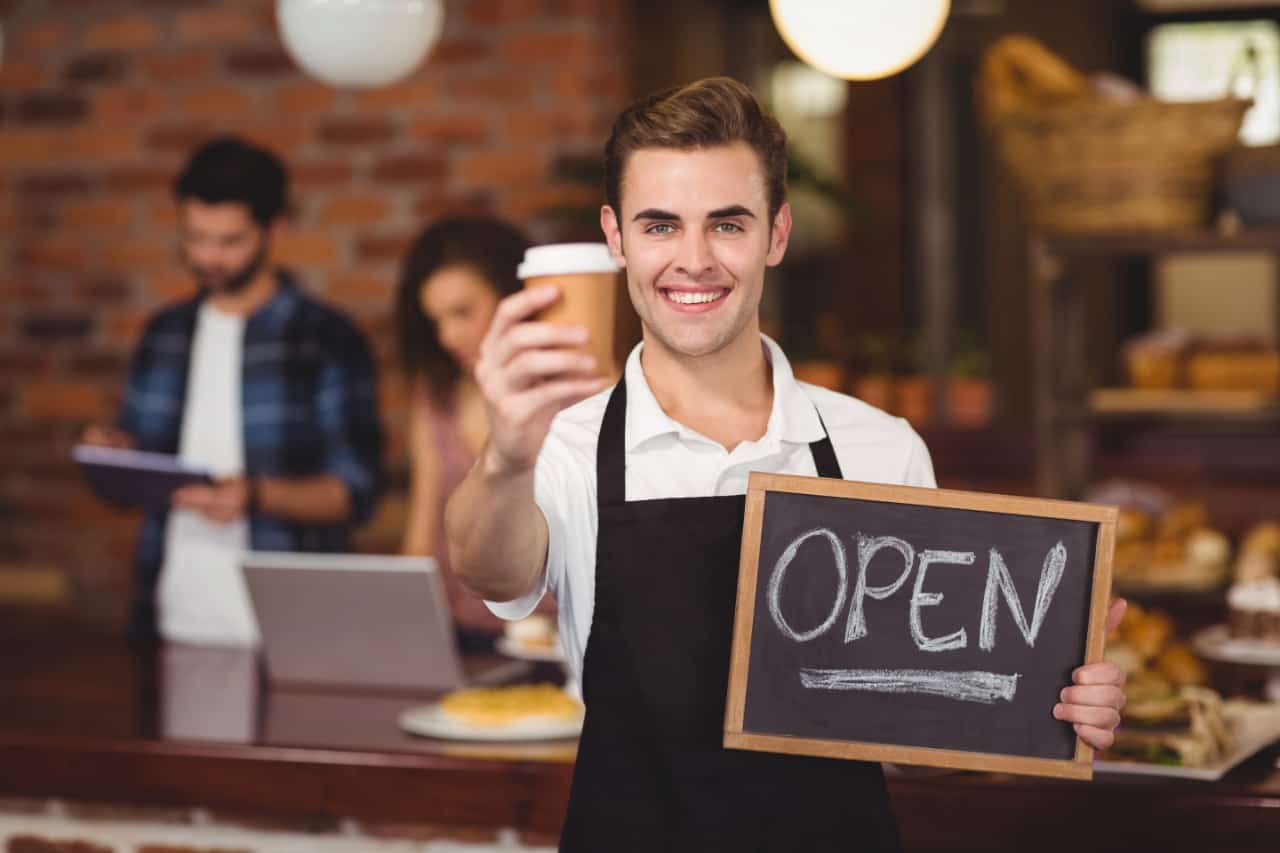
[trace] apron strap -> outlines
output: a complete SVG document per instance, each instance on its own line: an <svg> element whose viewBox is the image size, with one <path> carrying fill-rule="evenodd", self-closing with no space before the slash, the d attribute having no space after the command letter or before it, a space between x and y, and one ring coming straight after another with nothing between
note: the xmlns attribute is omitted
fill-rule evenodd
<svg viewBox="0 0 1280 853"><path fill-rule="evenodd" d="M600 506L625 503L625 450L626 384L623 376L611 392L606 408L599 436L597 450L597 498Z"/></svg>
<svg viewBox="0 0 1280 853"><path fill-rule="evenodd" d="M625 481L625 453L626 385L624 376L615 386L610 395L603 419L597 447L597 494L599 505L621 504L626 502ZM824 431L823 439L812 442L809 446L818 476L835 479L842 479L842 473L825 424L815 404L815 412Z"/></svg>

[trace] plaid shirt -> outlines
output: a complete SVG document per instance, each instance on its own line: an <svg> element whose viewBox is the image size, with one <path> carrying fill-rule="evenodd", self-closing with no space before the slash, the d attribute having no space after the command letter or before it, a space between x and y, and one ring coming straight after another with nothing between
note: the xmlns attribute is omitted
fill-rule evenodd
<svg viewBox="0 0 1280 853"><path fill-rule="evenodd" d="M382 484L382 434L378 416L375 367L363 336L344 315L305 296L289 275L281 273L278 293L245 322L241 384L245 470L248 475L294 478L328 474L338 477L349 487L352 515L345 523L329 525L302 524L258 514L249 517L249 543L254 550L348 551L351 527L369 518ZM192 346L202 296L159 311L150 321L132 358L126 391L117 426L129 434L139 450L176 454L179 448ZM129 632L139 640L156 636L155 590L163 564L167 511L146 516L137 550L135 590Z"/></svg>

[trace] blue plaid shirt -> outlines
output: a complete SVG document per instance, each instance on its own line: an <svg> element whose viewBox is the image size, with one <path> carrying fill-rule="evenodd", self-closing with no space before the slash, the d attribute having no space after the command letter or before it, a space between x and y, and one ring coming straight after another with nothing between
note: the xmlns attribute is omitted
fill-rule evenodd
<svg viewBox="0 0 1280 853"><path fill-rule="evenodd" d="M256 513L249 518L249 541L254 550L348 551L352 526L370 517L382 484L382 432L378 418L376 370L364 338L346 316L304 295L289 275L281 273L277 294L246 321L243 343L241 391L246 474L291 479L324 474L336 476L348 486L353 514L345 523L329 525L301 524ZM179 448L192 345L202 296L159 311L150 321L132 358L126 391L117 426L129 434L139 450L176 454ZM137 549L135 593L130 618L130 634L139 640L156 636L155 588L163 565L167 511L147 514Z"/></svg>

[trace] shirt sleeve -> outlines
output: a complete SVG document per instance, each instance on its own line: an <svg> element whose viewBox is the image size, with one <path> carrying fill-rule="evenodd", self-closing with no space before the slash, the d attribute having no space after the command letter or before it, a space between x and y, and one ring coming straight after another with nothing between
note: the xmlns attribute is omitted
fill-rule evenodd
<svg viewBox="0 0 1280 853"><path fill-rule="evenodd" d="M903 485L931 488L936 488L936 481L930 454L924 441L913 429L907 426L911 436L911 442L906 466L902 479Z"/></svg>
<svg viewBox="0 0 1280 853"><path fill-rule="evenodd" d="M353 523L363 523L372 515L383 482L382 459L382 432L379 417L376 370L365 340L355 328L344 323L333 348L335 356L324 368L318 386L316 409L319 425L325 436L325 472L339 478L347 485L351 498Z"/></svg>
<svg viewBox="0 0 1280 853"><path fill-rule="evenodd" d="M569 606L571 575L580 573L573 570L576 566L586 571L594 567L594 534L597 510L594 497L587 485L582 462L569 443L557 434L554 424L535 466L535 500L546 521L548 530L548 552L543 572L532 590L525 596L506 602L487 602L490 610L502 619L519 620L531 614L548 591L555 595L562 611ZM594 477L594 467L588 472Z"/></svg>

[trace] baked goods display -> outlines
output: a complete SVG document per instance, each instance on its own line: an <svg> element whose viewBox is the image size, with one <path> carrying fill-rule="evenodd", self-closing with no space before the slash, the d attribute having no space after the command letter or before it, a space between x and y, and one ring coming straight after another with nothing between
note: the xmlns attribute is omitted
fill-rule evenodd
<svg viewBox="0 0 1280 853"><path fill-rule="evenodd" d="M1232 585L1227 597L1229 631L1232 638L1237 639L1273 643L1280 650L1280 578L1271 578Z"/></svg>
<svg viewBox="0 0 1280 853"><path fill-rule="evenodd" d="M1203 504L1195 500L1170 504L1165 510L1132 506L1122 508L1119 517L1113 566L1113 581L1119 590L1138 591L1150 590L1189 591L1212 589L1224 583L1229 578L1231 551L1230 542L1223 533L1211 527Z"/></svg>
<svg viewBox="0 0 1280 853"><path fill-rule="evenodd" d="M1206 668L1185 644L1176 639L1173 621L1167 614L1131 604L1107 648L1106 657L1126 672L1126 700L1121 727L1117 730L1115 744L1101 756L1106 760L1147 762L1201 768L1222 758L1234 748L1234 740L1223 713L1223 697L1206 686Z"/></svg>
<svg viewBox="0 0 1280 853"><path fill-rule="evenodd" d="M557 686L550 684L518 685L490 688L469 688L451 692L440 701L439 708L444 716L464 725L489 728L509 727L536 720L557 720L570 721L580 718L583 713L582 705Z"/></svg>
<svg viewBox="0 0 1280 853"><path fill-rule="evenodd" d="M514 645L520 649L528 652L549 651L557 647L558 639L556 625L550 617L540 614L534 614L524 619L506 624L504 633Z"/></svg>
<svg viewBox="0 0 1280 853"><path fill-rule="evenodd" d="M1184 330L1172 329L1152 332L1127 340L1122 350L1126 369L1132 387L1149 390L1187 389L1206 392L1249 392L1269 396L1280 395L1280 351L1273 345L1254 339L1193 336Z"/></svg>
<svg viewBox="0 0 1280 853"><path fill-rule="evenodd" d="M1280 577L1280 522L1271 521L1259 524L1250 529L1242 539L1234 570L1235 583L1244 584Z"/></svg>

